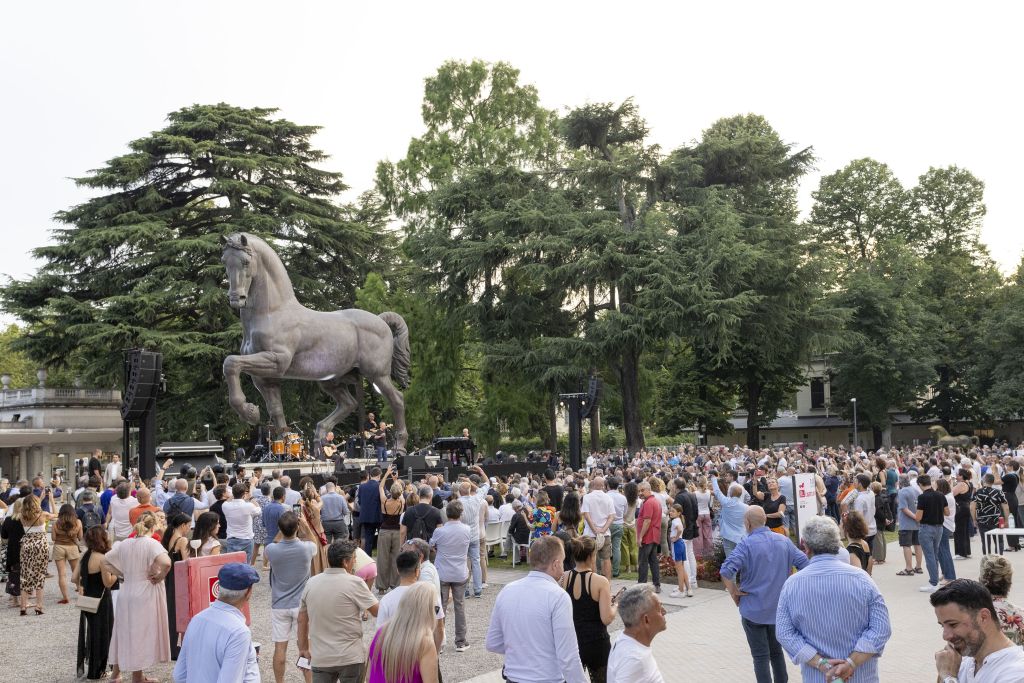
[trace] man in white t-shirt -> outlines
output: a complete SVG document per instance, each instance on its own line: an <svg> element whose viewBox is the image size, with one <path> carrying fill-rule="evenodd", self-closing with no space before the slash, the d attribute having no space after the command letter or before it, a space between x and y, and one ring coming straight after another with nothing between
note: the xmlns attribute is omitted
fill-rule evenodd
<svg viewBox="0 0 1024 683"><path fill-rule="evenodd" d="M853 502L852 507L856 511L860 512L867 526L868 534L864 539L869 548L872 547L873 541L877 531L877 524L875 518L875 495L869 488L871 484L870 476L864 473L861 473L856 476L857 495Z"/></svg>
<svg viewBox="0 0 1024 683"><path fill-rule="evenodd" d="M943 683L1024 683L1024 651L1004 635L990 592L982 584L968 579L956 579L932 593L930 599L938 621L942 626L946 647L934 655L939 681Z"/></svg>
<svg viewBox="0 0 1024 683"><path fill-rule="evenodd" d="M591 483L589 492L582 497L581 508L585 523L583 535L595 538L597 545L597 568L610 582L612 573L610 528L615 516L615 508L612 500L605 491L605 481L603 477L595 477Z"/></svg>
<svg viewBox="0 0 1024 683"><path fill-rule="evenodd" d="M380 599L378 613L376 617L378 628L397 614L401 597L419 580L420 554L417 550L410 549L399 553L395 560L400 580L399 586L393 589ZM444 615L439 592L435 596L435 623L434 636L435 644L439 649L444 640Z"/></svg>
<svg viewBox="0 0 1024 683"><path fill-rule="evenodd" d="M233 498L223 503L222 510L227 524L224 548L225 552L245 551L247 555L247 562L252 562L254 547L253 517L261 515L261 509L255 504L251 502L251 496L247 483L237 483L232 489Z"/></svg>
<svg viewBox="0 0 1024 683"><path fill-rule="evenodd" d="M108 529L112 530L115 541L126 540L133 531L133 526L130 521L130 511L139 505L138 500L130 495L131 488L127 481L121 481L117 486L115 495L110 498L107 517Z"/></svg>
<svg viewBox="0 0 1024 683"><path fill-rule="evenodd" d="M626 590L618 601L618 613L626 628L612 646L608 661L607 683L664 683L650 647L654 637L666 628L665 610L649 584L639 584Z"/></svg>

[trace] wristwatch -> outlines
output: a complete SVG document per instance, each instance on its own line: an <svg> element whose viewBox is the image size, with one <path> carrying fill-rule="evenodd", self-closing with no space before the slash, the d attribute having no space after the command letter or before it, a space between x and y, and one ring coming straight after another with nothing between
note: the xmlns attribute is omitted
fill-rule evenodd
<svg viewBox="0 0 1024 683"><path fill-rule="evenodd" d="M958 678L955 676L947 676L943 678L942 683L959 683Z"/></svg>

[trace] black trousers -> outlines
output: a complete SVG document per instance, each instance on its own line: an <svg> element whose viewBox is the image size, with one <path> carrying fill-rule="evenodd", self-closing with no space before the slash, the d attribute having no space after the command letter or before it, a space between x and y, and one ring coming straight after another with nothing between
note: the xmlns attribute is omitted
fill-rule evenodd
<svg viewBox="0 0 1024 683"><path fill-rule="evenodd" d="M653 583L656 587L660 586L660 571L659 560L660 542L643 544L640 548L639 552L638 583L647 583L647 578L648 568L650 568Z"/></svg>
<svg viewBox="0 0 1024 683"><path fill-rule="evenodd" d="M971 553L970 532L970 508L969 504L962 504L957 506L955 514L954 545L954 554L963 557L970 557Z"/></svg>

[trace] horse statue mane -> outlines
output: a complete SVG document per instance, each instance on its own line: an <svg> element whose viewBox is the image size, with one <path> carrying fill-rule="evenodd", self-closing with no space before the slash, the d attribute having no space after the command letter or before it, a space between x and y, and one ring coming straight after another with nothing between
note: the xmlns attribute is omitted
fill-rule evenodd
<svg viewBox="0 0 1024 683"><path fill-rule="evenodd" d="M263 398L275 428L288 430L280 394L282 380L294 379L318 382L321 389L335 399L336 409L317 424L315 440L318 446L334 425L357 407L354 389L361 376L370 380L389 403L394 415L397 454L404 454L407 440L404 399L397 387L408 387L411 361L408 326L399 314L387 311L378 315L359 309L346 309L329 312L313 311L299 303L284 265L270 244L252 234L236 233L225 237L222 258L227 275L229 304L240 311L243 333L240 354L227 356L223 364L230 406L249 424L260 424L260 409L247 401L240 383L241 373L248 374Z"/></svg>

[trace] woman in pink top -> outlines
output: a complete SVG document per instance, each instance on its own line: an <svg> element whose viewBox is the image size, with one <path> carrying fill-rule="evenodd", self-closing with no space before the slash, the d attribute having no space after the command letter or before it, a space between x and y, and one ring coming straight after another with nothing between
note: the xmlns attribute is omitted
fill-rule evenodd
<svg viewBox="0 0 1024 683"><path fill-rule="evenodd" d="M436 621L435 612L437 597L434 587L430 583L418 582L409 587L401 599L396 615L379 628L370 646L368 683L437 683L439 679L438 655L433 635Z"/></svg>

